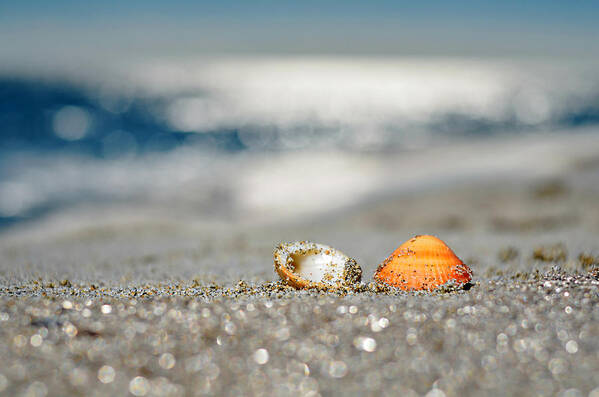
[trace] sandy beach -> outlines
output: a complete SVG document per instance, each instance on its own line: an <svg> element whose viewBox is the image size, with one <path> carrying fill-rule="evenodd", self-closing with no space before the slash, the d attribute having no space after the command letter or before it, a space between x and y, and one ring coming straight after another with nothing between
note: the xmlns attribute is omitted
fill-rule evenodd
<svg viewBox="0 0 599 397"><path fill-rule="evenodd" d="M253 213L247 218L203 217L183 205L172 211L162 204L72 207L5 231L0 241L0 350L0 390L7 395L124 395L149 396L224 395L428 395L530 395L599 396L599 190L596 183L598 167L593 145L580 144L569 152L568 161L546 173L494 178L483 177L383 191L343 207L316 212L307 207L294 216L257 219ZM373 291L334 293L295 290L281 284L272 267L272 250L278 242L307 239L332 245L355 258L364 270L363 284L370 284L375 267L403 241L422 232L443 238L475 273L470 289L439 293L378 293ZM417 171L417 157L407 162ZM381 176L383 182L391 180L391 173Z"/></svg>

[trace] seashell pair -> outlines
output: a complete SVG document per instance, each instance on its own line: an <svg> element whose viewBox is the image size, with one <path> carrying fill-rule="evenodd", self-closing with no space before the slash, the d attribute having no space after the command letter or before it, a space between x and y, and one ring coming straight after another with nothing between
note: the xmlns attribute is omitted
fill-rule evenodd
<svg viewBox="0 0 599 397"><path fill-rule="evenodd" d="M470 282L472 278L472 272L443 241L434 236L420 234L401 245L384 261L378 267L373 278L379 283L405 290L422 290L431 291L446 285L461 287ZM322 244L300 241L300 242L281 244L275 249L274 256L275 269L282 279L292 286L298 288L337 289L357 284L361 279L362 271L356 261L336 249Z"/></svg>

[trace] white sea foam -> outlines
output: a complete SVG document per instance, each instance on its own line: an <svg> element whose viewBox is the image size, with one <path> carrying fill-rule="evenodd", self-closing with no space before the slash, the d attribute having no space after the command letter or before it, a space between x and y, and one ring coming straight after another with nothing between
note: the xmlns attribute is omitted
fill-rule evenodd
<svg viewBox="0 0 599 397"><path fill-rule="evenodd" d="M539 61L510 61L432 58L426 59L402 58L307 58L234 59L175 62L151 62L139 67L129 65L126 73L131 73L130 80L140 94L168 98L160 114L172 129L198 133L236 128L249 145L256 144L261 147L266 143L285 148L305 147L325 136L333 143L359 147L400 141L437 130L471 128L470 121L495 126L509 124L509 128L543 127L554 123L574 111L596 107L599 96L599 75L592 64ZM461 120L461 124L452 127L448 120Z"/></svg>
<svg viewBox="0 0 599 397"><path fill-rule="evenodd" d="M32 65L16 70L4 66L5 73L66 79L86 87L99 106L110 112L122 112L135 99L153 99L155 104L147 109L150 117L164 122L170 130L194 133L237 130L243 143L251 148L301 148L314 144L359 148L383 146L390 143L416 146L439 133L486 132L490 129L539 129L570 122L574 118L587 116L589 111L596 121L599 104L599 83L598 62L557 59L508 59L373 57L304 57L160 58L137 60L102 60L87 68L75 70L69 65Z"/></svg>
<svg viewBox="0 0 599 397"><path fill-rule="evenodd" d="M486 179L509 179L520 181L559 176L570 171L577 161L599 156L599 131L591 130L586 132L550 133L510 137L499 137L477 142L463 142L405 152L290 151L267 154L255 153L217 155L190 148L120 160L107 160L76 157L33 157L24 155L15 161L22 165L10 171L8 177L0 183L0 216L25 216L35 209L56 205L62 206L82 202L129 203L139 207L160 207L205 219L234 219L238 221L265 222L313 215L343 209L385 194L398 194L450 183Z"/></svg>
<svg viewBox="0 0 599 397"><path fill-rule="evenodd" d="M102 64L92 69L69 74L69 80L84 87L99 107L114 115L126 111L136 100L147 100L146 115L173 130L199 134L234 130L247 152L219 154L188 146L164 154L143 153L134 136L125 131L106 135L100 143L105 158L16 155L14 162L5 167L0 182L0 217L25 216L36 209L88 200L160 203L246 219L265 219L265 214L280 217L293 216L343 208L385 192L403 191L445 180L507 175L527 176L558 174L574 149L594 150L598 142L594 133L570 136L573 127L566 120L598 111L599 75L591 63L504 60L375 58L300 58L145 60L141 62ZM87 131L93 116L85 112L85 119L68 108L74 114L55 114L56 134L68 132L65 139L80 139L92 133ZM479 142L471 137L496 133L492 141ZM57 78L65 70L55 66L52 78ZM530 138L520 132L534 132Z"/></svg>

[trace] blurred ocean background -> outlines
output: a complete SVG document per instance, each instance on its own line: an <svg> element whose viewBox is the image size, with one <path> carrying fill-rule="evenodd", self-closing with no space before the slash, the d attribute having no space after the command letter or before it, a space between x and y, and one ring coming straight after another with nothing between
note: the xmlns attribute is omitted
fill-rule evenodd
<svg viewBox="0 0 599 397"><path fill-rule="evenodd" d="M483 179L553 178L579 162L593 163L599 154L599 80L597 7L590 3L560 4L506 2L502 4L459 2L450 6L384 2L369 6L358 2L328 2L187 3L167 5L157 2L93 5L62 1L47 5L36 2L0 6L0 229L78 207L100 214L102 208L123 207L129 215L139 211L189 219L260 222L303 218L342 210L403 192Z"/></svg>

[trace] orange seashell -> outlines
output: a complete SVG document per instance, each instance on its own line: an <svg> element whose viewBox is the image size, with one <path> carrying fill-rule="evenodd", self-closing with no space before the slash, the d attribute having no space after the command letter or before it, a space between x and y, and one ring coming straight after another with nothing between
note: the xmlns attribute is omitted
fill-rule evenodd
<svg viewBox="0 0 599 397"><path fill-rule="evenodd" d="M461 261L445 243L437 237L429 235L420 235L412 238L401 245L378 267L374 277L377 281L406 290L434 290L443 285L453 283L457 286L462 286L472 280L472 270Z"/></svg>

